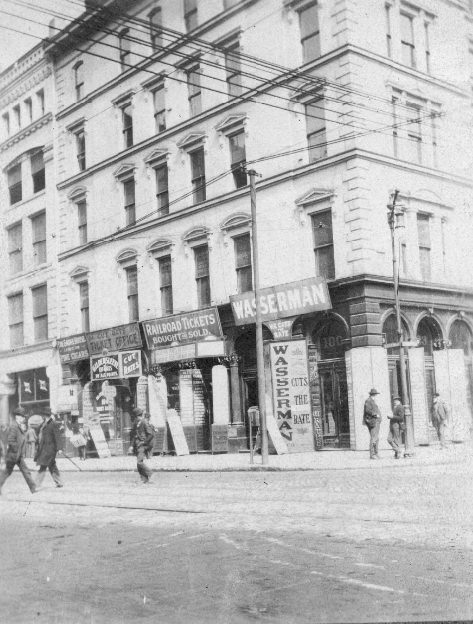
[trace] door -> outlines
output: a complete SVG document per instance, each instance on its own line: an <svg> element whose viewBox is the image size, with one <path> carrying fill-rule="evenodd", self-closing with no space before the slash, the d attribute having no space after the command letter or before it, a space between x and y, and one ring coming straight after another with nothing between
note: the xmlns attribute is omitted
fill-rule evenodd
<svg viewBox="0 0 473 624"><path fill-rule="evenodd" d="M343 448L349 448L350 444L348 403L346 374L344 361L340 363L320 363L319 367L321 396L322 427L323 443L324 447Z"/></svg>

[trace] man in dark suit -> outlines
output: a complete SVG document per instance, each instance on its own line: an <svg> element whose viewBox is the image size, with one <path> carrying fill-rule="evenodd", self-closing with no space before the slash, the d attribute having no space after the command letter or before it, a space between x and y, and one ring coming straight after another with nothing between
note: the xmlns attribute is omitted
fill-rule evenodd
<svg viewBox="0 0 473 624"><path fill-rule="evenodd" d="M133 413L136 418L136 428L133 440L134 452L137 459L137 469L143 483L149 483L153 471L145 465L144 461L147 457L147 449L152 448L154 437L154 433L146 419L143 410L139 408L134 408Z"/></svg>
<svg viewBox="0 0 473 624"><path fill-rule="evenodd" d="M379 459L378 450L379 434L381 418L381 412L374 397L380 393L373 387L370 391L369 396L364 405L363 422L368 428L370 435L370 459Z"/></svg>
<svg viewBox="0 0 473 624"><path fill-rule="evenodd" d="M401 436L404 426L405 414L403 405L402 405L400 397L396 397L393 399L394 403L393 412L392 416L387 415L390 422L390 432L387 441L393 449L395 454L393 458L398 459L402 457L402 441Z"/></svg>
<svg viewBox="0 0 473 624"><path fill-rule="evenodd" d="M37 451L34 459L39 466L39 470L37 476L36 486L39 488L43 482L46 471L48 469L57 487L64 487L61 478L56 462L56 456L59 450L59 441L53 414L50 408L43 408L43 414L44 421L39 432L39 442Z"/></svg>
<svg viewBox="0 0 473 624"><path fill-rule="evenodd" d="M22 407L18 407L14 409L10 424L7 431L5 461L5 468L0 474L0 495L3 484L11 474L16 464L17 465L26 481L32 493L36 493L36 486L31 474L24 460L25 444L25 437L20 425L24 423L25 411Z"/></svg>

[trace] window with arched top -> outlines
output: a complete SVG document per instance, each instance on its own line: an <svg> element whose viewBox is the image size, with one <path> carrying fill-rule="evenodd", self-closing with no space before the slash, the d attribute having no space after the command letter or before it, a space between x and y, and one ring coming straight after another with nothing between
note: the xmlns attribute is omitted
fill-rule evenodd
<svg viewBox="0 0 473 624"><path fill-rule="evenodd" d="M317 345L321 359L330 359L343 358L345 351L344 344L348 337L345 324L339 319L335 317L325 322L320 329L316 330L313 334L313 342Z"/></svg>
<svg viewBox="0 0 473 624"><path fill-rule="evenodd" d="M386 345L392 345L399 342L397 327L397 322L395 314L390 314L385 320L383 325L383 329L382 331L385 337L385 341ZM402 340L404 341L409 340L410 336L409 330L407 325L403 318L401 319L402 333ZM398 346L388 346L387 349L388 355L397 354Z"/></svg>
<svg viewBox="0 0 473 624"><path fill-rule="evenodd" d="M441 339L442 335L441 330L437 322L431 318L423 318L419 323L417 329L417 339L422 347L423 345L425 355L432 356L435 348L437 348L436 342Z"/></svg>
<svg viewBox="0 0 473 624"><path fill-rule="evenodd" d="M81 100L84 94L84 66L83 61L80 61L75 64L73 68L74 74L74 82L76 101Z"/></svg>
<svg viewBox="0 0 473 624"><path fill-rule="evenodd" d="M451 348L456 349L463 349L465 356L471 356L473 353L473 336L470 327L463 320L455 320L450 328L449 337L451 344Z"/></svg>

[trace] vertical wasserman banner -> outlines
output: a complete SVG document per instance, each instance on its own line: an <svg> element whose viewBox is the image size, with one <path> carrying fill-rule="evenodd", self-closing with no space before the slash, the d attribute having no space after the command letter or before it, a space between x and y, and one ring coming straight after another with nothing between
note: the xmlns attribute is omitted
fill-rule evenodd
<svg viewBox="0 0 473 624"><path fill-rule="evenodd" d="M314 434L313 429L306 341L301 340L269 342L272 385L275 418L280 432L286 442L289 452L314 451Z"/></svg>

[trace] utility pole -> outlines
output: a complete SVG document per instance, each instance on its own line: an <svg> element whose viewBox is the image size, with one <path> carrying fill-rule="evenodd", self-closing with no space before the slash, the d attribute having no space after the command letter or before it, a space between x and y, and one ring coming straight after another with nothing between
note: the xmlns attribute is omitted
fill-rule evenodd
<svg viewBox="0 0 473 624"><path fill-rule="evenodd" d="M401 391L401 395L406 425L405 446L404 457L414 457L414 439L413 420L410 405L407 387L407 381L405 351L403 341L403 335L399 294L399 281L398 262L395 231L398 227L397 222L401 212L396 212L396 203L399 192L396 189L392 197L392 202L387 206L388 212L388 222L391 232L393 271L394 294L396 318L397 332L399 347L399 352Z"/></svg>
<svg viewBox="0 0 473 624"><path fill-rule="evenodd" d="M256 206L256 192L255 179L257 175L255 170L251 169L247 171L250 182L250 192L251 206L252 238L253 266L254 289L256 305L256 344L257 366L258 396L260 419L261 443L262 462L263 466L268 464L268 442L266 420L265 402L266 398L265 393L265 378L262 325L260 301L259 259L258 248L257 223Z"/></svg>

